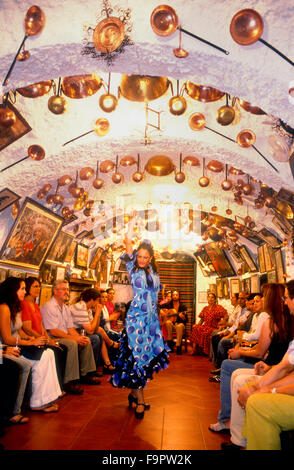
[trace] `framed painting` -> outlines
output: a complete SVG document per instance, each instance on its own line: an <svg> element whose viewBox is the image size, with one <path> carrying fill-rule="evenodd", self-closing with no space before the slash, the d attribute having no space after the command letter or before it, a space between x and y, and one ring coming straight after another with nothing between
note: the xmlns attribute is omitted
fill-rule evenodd
<svg viewBox="0 0 294 470"><path fill-rule="evenodd" d="M260 291L259 279L259 275L257 274L253 274L250 279L251 283L251 293L259 293Z"/></svg>
<svg viewBox="0 0 294 470"><path fill-rule="evenodd" d="M232 257L236 263L240 264L243 263L244 260L242 256L240 251L240 247L239 245L235 245L235 248L233 250L229 251L229 253Z"/></svg>
<svg viewBox="0 0 294 470"><path fill-rule="evenodd" d="M235 294L240 292L240 282L239 278L233 278L231 279L230 280L230 295Z"/></svg>
<svg viewBox="0 0 294 470"><path fill-rule="evenodd" d="M282 216L277 212L274 218L272 220L273 225L280 230L283 234L283 236L287 236L285 237L291 236L293 229L292 225L291 224L286 218Z"/></svg>
<svg viewBox="0 0 294 470"><path fill-rule="evenodd" d="M68 252L71 246L74 239L74 236L62 231L60 231L49 252L47 258L48 261L52 261L56 262L63 263Z"/></svg>
<svg viewBox="0 0 294 470"><path fill-rule="evenodd" d="M277 282L282 283L286 282L285 281L285 275L283 259L282 252L281 250L275 250L274 254L275 256L276 268L277 278Z"/></svg>
<svg viewBox="0 0 294 470"><path fill-rule="evenodd" d="M256 265L251 255L247 249L248 248L244 245L243 244L240 248L240 252L243 259L249 269L247 270L250 272L255 272L258 270Z"/></svg>
<svg viewBox="0 0 294 470"><path fill-rule="evenodd" d="M242 279L242 290L248 293L252 292L251 291L251 280L249 276L248 278L246 278Z"/></svg>
<svg viewBox="0 0 294 470"><path fill-rule="evenodd" d="M97 247L95 251L94 249L94 253L91 259L89 267L92 269L95 269L98 263L100 258L103 251L103 248L99 247Z"/></svg>
<svg viewBox="0 0 294 470"><path fill-rule="evenodd" d="M40 276L42 283L48 284L52 284L55 278L55 273L53 267L56 269L56 266L53 266L54 265L48 263L44 263L41 268L40 271Z"/></svg>
<svg viewBox="0 0 294 470"><path fill-rule="evenodd" d="M6 105L14 114L16 119L14 124L9 127L5 127L0 125L0 151L7 147L9 145L25 135L33 129L30 126L15 107L8 101ZM0 104L0 108L5 108L4 104Z"/></svg>
<svg viewBox="0 0 294 470"><path fill-rule="evenodd" d="M64 280L65 278L65 267L59 266L57 266L56 269L56 275L55 280Z"/></svg>
<svg viewBox="0 0 294 470"><path fill-rule="evenodd" d="M215 270L220 277L226 277L235 276L236 274L233 267L230 262L224 250L218 247L218 242L213 242L205 245L205 249L212 263Z"/></svg>
<svg viewBox="0 0 294 470"><path fill-rule="evenodd" d="M266 228L262 228L258 233L259 236L267 243L274 248L280 247L282 241L279 239L272 233L267 229Z"/></svg>
<svg viewBox="0 0 294 470"><path fill-rule="evenodd" d="M72 259L76 249L77 243L75 240L73 240L66 254L64 261L64 263L70 263Z"/></svg>
<svg viewBox="0 0 294 470"><path fill-rule="evenodd" d="M52 286L50 286L42 285L41 288L39 302L39 306L42 307L45 303L51 299L52 295Z"/></svg>
<svg viewBox="0 0 294 470"><path fill-rule="evenodd" d="M222 278L217 278L216 281L216 286L217 296L218 298L222 298L224 297L223 292L223 287Z"/></svg>
<svg viewBox="0 0 294 470"><path fill-rule="evenodd" d="M268 271L267 276L267 282L270 283L276 283L277 281L277 279L276 270L274 269L270 271Z"/></svg>
<svg viewBox="0 0 294 470"><path fill-rule="evenodd" d="M88 246L81 244L77 244L76 248L75 257L75 267L78 268L83 269L87 269L88 265L88 254L89 250Z"/></svg>
<svg viewBox="0 0 294 470"><path fill-rule="evenodd" d="M203 247L198 251L193 254L196 258L201 269L201 270L205 277L216 274L216 271L207 253Z"/></svg>
<svg viewBox="0 0 294 470"><path fill-rule="evenodd" d="M19 196L8 188L4 188L4 189L0 191L0 212L4 210L4 209L8 207L12 204L20 199L20 196Z"/></svg>
<svg viewBox="0 0 294 470"><path fill-rule="evenodd" d="M269 249L270 247L266 244L264 245L263 246L264 257L265 263L265 268L266 272L267 272L271 271L274 267L272 261L272 259L270 255L270 251Z"/></svg>
<svg viewBox="0 0 294 470"><path fill-rule="evenodd" d="M265 263L264 254L263 245L259 247L258 248L258 257L259 271L262 273L266 272Z"/></svg>
<svg viewBox="0 0 294 470"><path fill-rule="evenodd" d="M39 270L62 226L63 218L29 198L26 198L18 216L11 230L2 247L0 254L0 260L2 264L14 266L25 269Z"/></svg>

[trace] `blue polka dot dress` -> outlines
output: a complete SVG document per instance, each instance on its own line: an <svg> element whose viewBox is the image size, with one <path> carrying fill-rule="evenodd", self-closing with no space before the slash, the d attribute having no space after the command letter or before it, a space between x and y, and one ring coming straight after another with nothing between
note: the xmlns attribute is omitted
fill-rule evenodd
<svg viewBox="0 0 294 470"><path fill-rule="evenodd" d="M114 364L116 369L110 380L113 386L123 388L137 389L145 386L148 380L152 379L153 373L168 367L168 353L170 350L166 344L162 334L159 322L157 308L157 300L160 287L159 278L158 274L153 271L151 265L149 271L140 268L136 268L135 264L137 253L135 250L131 256L125 254L120 258L125 261L133 289L133 298L129 309L127 313L126 324L121 336L119 352L118 357Z"/></svg>

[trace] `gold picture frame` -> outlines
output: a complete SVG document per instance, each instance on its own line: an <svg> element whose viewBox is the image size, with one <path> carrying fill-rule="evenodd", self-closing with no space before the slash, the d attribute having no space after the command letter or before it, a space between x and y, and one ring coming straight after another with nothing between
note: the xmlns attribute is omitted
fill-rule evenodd
<svg viewBox="0 0 294 470"><path fill-rule="evenodd" d="M28 269L39 270L60 230L63 222L63 218L29 198L26 198L23 204L18 217L14 223L1 249L0 256L0 263L6 265L15 266L24 269Z"/></svg>

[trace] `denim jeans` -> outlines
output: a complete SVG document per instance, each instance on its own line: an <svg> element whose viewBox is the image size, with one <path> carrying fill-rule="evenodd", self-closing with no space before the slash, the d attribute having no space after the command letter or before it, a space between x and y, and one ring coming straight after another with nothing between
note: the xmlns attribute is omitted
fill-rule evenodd
<svg viewBox="0 0 294 470"><path fill-rule="evenodd" d="M254 364L251 364L244 362L244 359L240 359L236 360L227 359L222 362L221 368L220 379L220 391L221 409L218 415L218 421L223 423L230 419L231 411L231 395L230 386L231 376L233 372L237 369L242 368L254 368Z"/></svg>
<svg viewBox="0 0 294 470"><path fill-rule="evenodd" d="M95 363L98 367L100 363L101 353L102 342L103 340L102 335L99 333L93 333L95 334L88 335L89 339L90 339L93 351Z"/></svg>

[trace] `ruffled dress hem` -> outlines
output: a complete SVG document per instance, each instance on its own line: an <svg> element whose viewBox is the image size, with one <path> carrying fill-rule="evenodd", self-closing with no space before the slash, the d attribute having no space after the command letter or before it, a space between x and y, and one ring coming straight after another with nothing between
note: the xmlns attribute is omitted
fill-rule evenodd
<svg viewBox="0 0 294 470"><path fill-rule="evenodd" d="M153 380L153 374L167 368L169 363L168 354L170 350L164 341L164 348L161 352L151 359L149 363L139 368L135 360L131 349L128 343L128 337L124 328L121 335L120 342L119 355L114 364L116 370L115 371L110 378L110 383L115 387L122 388L137 389L144 388L149 380Z"/></svg>

